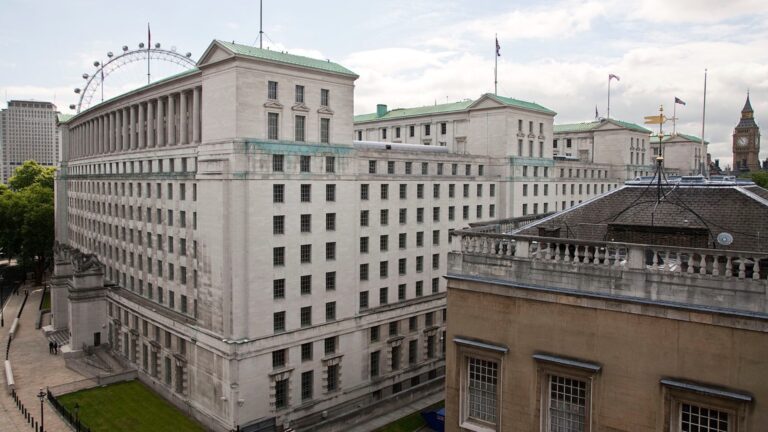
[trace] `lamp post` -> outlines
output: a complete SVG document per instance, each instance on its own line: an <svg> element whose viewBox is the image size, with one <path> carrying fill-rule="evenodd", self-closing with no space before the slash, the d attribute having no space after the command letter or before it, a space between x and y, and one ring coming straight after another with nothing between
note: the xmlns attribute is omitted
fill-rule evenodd
<svg viewBox="0 0 768 432"><path fill-rule="evenodd" d="M73 408L73 409L75 416L75 420L76 430L80 432L79 413L80 405L76 402Z"/></svg>
<svg viewBox="0 0 768 432"><path fill-rule="evenodd" d="M4 307L3 288L3 276L4 275L0 274L0 327L4 327Z"/></svg>
<svg viewBox="0 0 768 432"><path fill-rule="evenodd" d="M40 400L40 415L41 413L40 422L40 431L43 432L44 430L44 416L43 405L46 395L46 394L41 387L40 391L37 395L37 396Z"/></svg>

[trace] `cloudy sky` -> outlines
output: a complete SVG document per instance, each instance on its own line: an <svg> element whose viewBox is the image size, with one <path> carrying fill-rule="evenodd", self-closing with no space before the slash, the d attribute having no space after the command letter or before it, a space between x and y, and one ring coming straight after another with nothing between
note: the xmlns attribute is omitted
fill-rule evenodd
<svg viewBox="0 0 768 432"><path fill-rule="evenodd" d="M641 123L643 116L656 113L661 103L670 114L675 96L688 103L677 108L678 132L701 135L704 68L709 69L706 133L712 155L724 165L731 162L731 131L736 124L748 89L759 125L768 125L768 6L764 0L593 0L583 1L397 0L372 2L264 0L265 45L277 49L336 61L359 73L354 100L356 113L373 112L376 103L386 103L390 108L418 106L470 98L493 90L494 36L498 34L502 55L499 59L499 94L537 102L558 112L555 123L593 120L596 105L602 117L606 113L608 73L614 73L622 79L612 84L611 114L614 118ZM28 98L54 100L63 111L77 100L72 89L85 85L81 75L94 69L92 63L124 45L134 47L147 38L147 22L151 22L152 40L197 58L214 38L249 44L258 43L259 1L152 1L110 2L90 0L48 1L2 0L3 25L0 29L0 94L5 100ZM147 82L145 66L135 63L108 77L104 96L113 96ZM157 66L153 78L179 71L171 65ZM768 143L760 156L768 157Z"/></svg>

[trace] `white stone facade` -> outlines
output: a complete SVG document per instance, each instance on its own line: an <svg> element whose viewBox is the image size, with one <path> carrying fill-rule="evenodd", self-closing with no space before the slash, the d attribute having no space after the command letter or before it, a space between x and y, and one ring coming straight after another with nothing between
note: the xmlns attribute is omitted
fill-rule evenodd
<svg viewBox="0 0 768 432"><path fill-rule="evenodd" d="M59 158L59 150L56 127L56 107L52 103L36 101L20 101L15 100L7 102L9 107L0 111L0 182L5 183L14 173L16 169L28 160L33 160L44 166L55 166Z"/></svg>

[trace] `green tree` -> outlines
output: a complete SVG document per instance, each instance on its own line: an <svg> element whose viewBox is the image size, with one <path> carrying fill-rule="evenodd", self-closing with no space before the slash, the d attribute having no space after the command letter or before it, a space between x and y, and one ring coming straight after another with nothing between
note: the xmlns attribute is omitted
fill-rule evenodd
<svg viewBox="0 0 768 432"><path fill-rule="evenodd" d="M34 271L37 282L41 282L46 267L51 262L54 237L54 196L53 181L55 169L41 166L33 161L26 161L9 180L9 187L0 188L0 248L5 255L18 259L26 271Z"/></svg>
<svg viewBox="0 0 768 432"><path fill-rule="evenodd" d="M760 187L768 189L768 172L753 172L746 175L745 177L750 179L756 183Z"/></svg>

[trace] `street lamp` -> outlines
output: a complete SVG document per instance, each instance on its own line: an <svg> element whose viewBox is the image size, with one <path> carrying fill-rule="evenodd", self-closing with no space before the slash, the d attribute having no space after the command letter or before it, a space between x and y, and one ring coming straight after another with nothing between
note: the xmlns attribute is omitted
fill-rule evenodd
<svg viewBox="0 0 768 432"><path fill-rule="evenodd" d="M40 430L43 431L44 429L44 418L43 403L45 399L46 395L46 394L41 387L40 391L37 395L37 396L40 400L40 409L41 413L40 422Z"/></svg>
<svg viewBox="0 0 768 432"><path fill-rule="evenodd" d="M75 418L76 430L79 431L80 431L79 417L79 411L80 407L78 403L76 402L73 408L74 414L75 414Z"/></svg>

